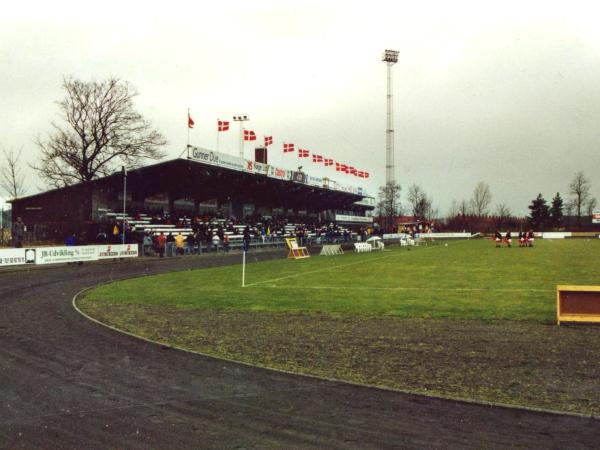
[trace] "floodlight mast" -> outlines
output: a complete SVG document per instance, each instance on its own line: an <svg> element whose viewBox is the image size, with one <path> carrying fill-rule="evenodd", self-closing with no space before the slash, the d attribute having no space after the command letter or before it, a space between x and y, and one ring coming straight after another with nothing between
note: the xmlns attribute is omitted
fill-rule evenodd
<svg viewBox="0 0 600 450"><path fill-rule="evenodd" d="M395 182L394 146L393 112L393 96L392 73L392 65L398 62L398 57L399 51L385 49L382 59L387 65L387 116L386 139L386 184Z"/></svg>
<svg viewBox="0 0 600 450"><path fill-rule="evenodd" d="M239 122L240 126L239 125L240 135L239 154L240 158L244 158L244 133L243 122L250 120L248 115L234 115L232 120Z"/></svg>

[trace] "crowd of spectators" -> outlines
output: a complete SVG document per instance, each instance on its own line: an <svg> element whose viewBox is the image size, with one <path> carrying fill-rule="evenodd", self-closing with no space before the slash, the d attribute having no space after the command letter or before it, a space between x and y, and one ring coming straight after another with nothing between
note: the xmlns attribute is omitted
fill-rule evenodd
<svg viewBox="0 0 600 450"><path fill-rule="evenodd" d="M348 229L333 222L324 223L314 218L304 216L268 217L255 215L247 216L242 219L227 217L219 213L208 213L192 216L174 213L157 213L150 215L133 214L130 220L121 220L117 217L108 230L98 234L97 240L101 242L124 243L136 243L140 245L143 254L154 254L166 257L210 251L226 251L246 245L284 245L284 237L295 237L301 246L317 243L347 242L353 239L353 233ZM367 230L361 230L358 234L367 237Z"/></svg>

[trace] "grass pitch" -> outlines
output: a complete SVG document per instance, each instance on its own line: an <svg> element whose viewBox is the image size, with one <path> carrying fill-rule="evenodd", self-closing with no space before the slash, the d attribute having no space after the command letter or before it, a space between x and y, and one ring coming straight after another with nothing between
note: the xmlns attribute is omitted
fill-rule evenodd
<svg viewBox="0 0 600 450"><path fill-rule="evenodd" d="M176 273L136 279L105 285L91 292L87 300L113 304L166 305L181 308L227 311L297 312L351 314L421 318L440 318L528 320L552 323L556 318L555 297L556 284L600 284L600 241L567 240L538 242L534 248L496 248L490 240L476 240L407 249L396 247L389 251L364 254L349 253L334 257L314 257L303 260L277 260L247 265L245 289L241 287L241 266L234 266Z"/></svg>
<svg viewBox="0 0 600 450"><path fill-rule="evenodd" d="M90 291L78 303L81 309L102 321L153 340L209 354L263 366L422 393L600 415L600 326L556 327L556 284L600 284L600 240L538 240L533 248L496 248L491 240L449 241L410 249L396 247L384 252L326 257L315 256L304 260L278 260L247 264L246 287L241 288L241 265L166 274L111 283Z"/></svg>

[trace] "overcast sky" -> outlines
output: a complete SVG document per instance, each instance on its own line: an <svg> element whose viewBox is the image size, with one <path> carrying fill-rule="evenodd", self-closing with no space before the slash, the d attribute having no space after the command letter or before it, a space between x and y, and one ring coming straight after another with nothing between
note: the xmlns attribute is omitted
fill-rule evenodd
<svg viewBox="0 0 600 450"><path fill-rule="evenodd" d="M251 116L247 127L259 136L274 135L269 162L293 168L299 164L292 156L281 154L284 140L371 173L371 179L362 180L304 162L308 173L363 185L374 197L385 179L386 68L380 57L386 47L400 51L399 61L394 67L394 111L396 178L406 192L409 185L416 182L432 197L442 216L446 214L453 200L469 199L478 180L490 184L494 207L505 202L514 214L527 214L527 207L540 191L548 201L557 192L568 198L568 183L580 169L591 179L593 196L600 199L600 39L599 14L592 2L500 2L252 1L147 3L121 1L87 2L38 2L4 5L0 23L0 146L21 150L25 162L33 162L39 154L33 139L47 136L52 121L60 122L56 102L64 96L60 85L65 74L86 80L115 76L130 82L140 91L135 106L167 137L169 158L179 157L187 142L187 108L197 124L190 136L191 144L216 150L216 121L241 113ZM236 126L220 138L220 151L238 154ZM44 187L32 173L28 194Z"/></svg>

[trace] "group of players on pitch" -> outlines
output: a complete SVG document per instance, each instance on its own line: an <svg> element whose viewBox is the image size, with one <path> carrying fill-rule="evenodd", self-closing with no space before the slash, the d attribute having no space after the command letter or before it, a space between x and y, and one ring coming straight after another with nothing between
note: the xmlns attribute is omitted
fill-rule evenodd
<svg viewBox="0 0 600 450"><path fill-rule="evenodd" d="M497 248L502 246L503 243L507 247L512 247L512 236L510 231L507 232L503 238L502 235L499 231L495 231L494 240ZM534 235L533 231L526 232L519 232L519 247L533 247Z"/></svg>

